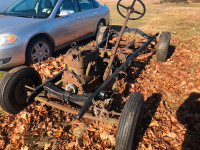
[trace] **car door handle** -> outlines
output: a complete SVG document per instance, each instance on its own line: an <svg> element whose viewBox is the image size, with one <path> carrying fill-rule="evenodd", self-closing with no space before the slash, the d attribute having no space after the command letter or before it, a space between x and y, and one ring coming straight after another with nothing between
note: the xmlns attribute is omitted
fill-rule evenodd
<svg viewBox="0 0 200 150"><path fill-rule="evenodd" d="M76 17L76 20L79 20L80 18L81 17Z"/></svg>
<svg viewBox="0 0 200 150"><path fill-rule="evenodd" d="M94 15L97 15L99 13L95 12Z"/></svg>

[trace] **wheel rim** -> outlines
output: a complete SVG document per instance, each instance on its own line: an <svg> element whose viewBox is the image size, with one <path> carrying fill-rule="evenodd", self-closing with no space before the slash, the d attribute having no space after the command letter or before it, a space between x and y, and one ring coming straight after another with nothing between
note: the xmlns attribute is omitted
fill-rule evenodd
<svg viewBox="0 0 200 150"><path fill-rule="evenodd" d="M102 22L100 22L98 26L98 31L103 25L104 27L104 23Z"/></svg>
<svg viewBox="0 0 200 150"><path fill-rule="evenodd" d="M43 42L38 42L40 43L35 44L32 50L31 51L31 57L33 62L36 63L41 62L47 59L49 56L50 51L48 46L47 44Z"/></svg>
<svg viewBox="0 0 200 150"><path fill-rule="evenodd" d="M23 105L26 104L26 100L28 96L27 94L27 90L25 86L28 85L26 86L34 87L33 80L28 78L24 78L18 82L14 88L13 93L14 98L17 104Z"/></svg>

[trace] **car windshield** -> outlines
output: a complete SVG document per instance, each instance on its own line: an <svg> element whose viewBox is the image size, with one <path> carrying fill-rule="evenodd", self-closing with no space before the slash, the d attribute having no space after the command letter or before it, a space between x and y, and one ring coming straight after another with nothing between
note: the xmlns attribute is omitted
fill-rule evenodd
<svg viewBox="0 0 200 150"><path fill-rule="evenodd" d="M16 16L20 17L35 18L45 18L49 17L55 6L58 0L18 0L14 3L2 13L3 15Z"/></svg>

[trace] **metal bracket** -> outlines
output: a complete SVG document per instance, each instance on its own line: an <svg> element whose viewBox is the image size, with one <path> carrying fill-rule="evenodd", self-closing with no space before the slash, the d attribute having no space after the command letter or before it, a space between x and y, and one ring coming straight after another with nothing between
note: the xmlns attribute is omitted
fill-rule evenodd
<svg viewBox="0 0 200 150"><path fill-rule="evenodd" d="M34 101L34 98L44 90L44 86L50 82L54 83L60 80L63 73L63 72L67 70L69 68L66 68L53 77L48 79L42 84L35 89L28 97L26 100L27 103L30 103Z"/></svg>

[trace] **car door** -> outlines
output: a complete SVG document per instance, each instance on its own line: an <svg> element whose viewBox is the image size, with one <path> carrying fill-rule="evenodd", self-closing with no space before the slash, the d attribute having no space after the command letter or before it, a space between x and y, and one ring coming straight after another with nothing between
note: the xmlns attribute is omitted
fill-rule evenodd
<svg viewBox="0 0 200 150"><path fill-rule="evenodd" d="M83 31L83 35L94 34L96 30L98 22L101 19L99 18L98 17L98 13L97 8L94 7L92 1L93 0L77 0L78 2L78 4L80 12L80 17L79 21L81 22L84 33Z"/></svg>
<svg viewBox="0 0 200 150"><path fill-rule="evenodd" d="M56 41L55 42L57 46L58 46L62 45L71 41L73 41L78 38L80 31L82 28L81 23L79 19L80 14L78 13L78 9L77 5L76 0L64 0L62 4L61 4L59 9L58 10L57 14L58 14L63 10L67 10L70 14L69 16L63 17L59 17L57 16L54 21L54 27L52 32L54 36Z"/></svg>

